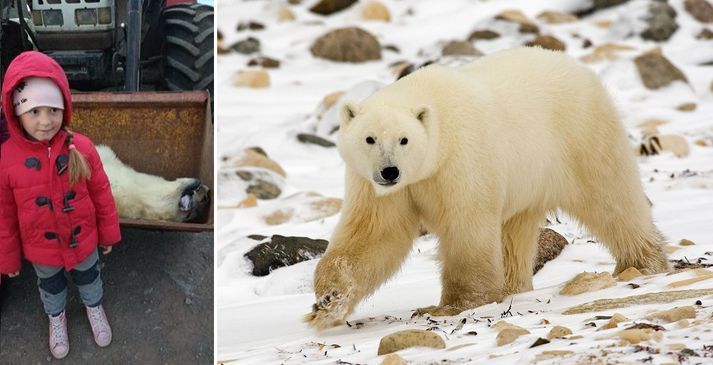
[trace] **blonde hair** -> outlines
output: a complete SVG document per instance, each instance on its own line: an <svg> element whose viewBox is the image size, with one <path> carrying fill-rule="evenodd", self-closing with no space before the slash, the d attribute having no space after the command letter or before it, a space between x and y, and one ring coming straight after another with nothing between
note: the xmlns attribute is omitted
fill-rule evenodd
<svg viewBox="0 0 713 365"><path fill-rule="evenodd" d="M73 142L73 134L68 127L64 126L62 128L67 134L65 142L69 150L68 167L69 179L70 185L73 185L80 181L91 177L91 168L81 152L77 150Z"/></svg>

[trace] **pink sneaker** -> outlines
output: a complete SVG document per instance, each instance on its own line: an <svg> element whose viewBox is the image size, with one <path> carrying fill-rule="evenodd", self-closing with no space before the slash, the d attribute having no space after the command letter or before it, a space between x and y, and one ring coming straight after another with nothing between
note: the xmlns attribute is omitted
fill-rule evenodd
<svg viewBox="0 0 713 365"><path fill-rule="evenodd" d="M102 305L94 307L87 307L87 315L91 326L95 341L100 347L106 347L112 342L112 331Z"/></svg>
<svg viewBox="0 0 713 365"><path fill-rule="evenodd" d="M49 347L52 354L55 358L60 359L66 357L69 351L69 343L65 310L61 314L55 317L49 316Z"/></svg>

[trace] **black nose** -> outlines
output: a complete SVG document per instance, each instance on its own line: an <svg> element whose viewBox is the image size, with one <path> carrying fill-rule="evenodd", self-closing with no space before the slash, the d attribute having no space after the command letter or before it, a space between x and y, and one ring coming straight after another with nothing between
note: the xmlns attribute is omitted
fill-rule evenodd
<svg viewBox="0 0 713 365"><path fill-rule="evenodd" d="M399 171L397 167L393 166L385 168L381 171L381 175L385 180L389 181L393 181L398 178L399 174Z"/></svg>

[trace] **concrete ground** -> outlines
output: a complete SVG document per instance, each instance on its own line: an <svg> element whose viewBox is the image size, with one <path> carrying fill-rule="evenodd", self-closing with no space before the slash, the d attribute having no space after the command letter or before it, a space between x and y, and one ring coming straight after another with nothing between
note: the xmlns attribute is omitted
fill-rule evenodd
<svg viewBox="0 0 713 365"><path fill-rule="evenodd" d="M102 271L105 291L104 306L113 329L113 342L107 348L100 348L95 344L87 318L76 288L70 285L67 313L70 342L70 352L64 360L55 360L48 350L48 320L43 311L36 284L36 276L30 264L25 262L19 277L10 280L4 275L0 289L0 364L43 364L52 363L87 364L213 364L213 232L187 233L122 229L122 243L114 248L111 254L100 257L104 265Z"/></svg>

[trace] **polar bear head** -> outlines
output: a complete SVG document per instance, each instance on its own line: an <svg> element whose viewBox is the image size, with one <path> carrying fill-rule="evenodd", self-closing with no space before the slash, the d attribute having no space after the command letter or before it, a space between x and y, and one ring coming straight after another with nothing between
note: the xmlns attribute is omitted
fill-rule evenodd
<svg viewBox="0 0 713 365"><path fill-rule="evenodd" d="M338 138L338 150L347 165L359 175L371 182L377 195L387 195L429 176L433 170L432 166L437 154L437 140L433 135L434 116L432 108L427 106L411 107L401 107L389 105L369 104L358 105L346 102L341 113L341 123Z"/></svg>

